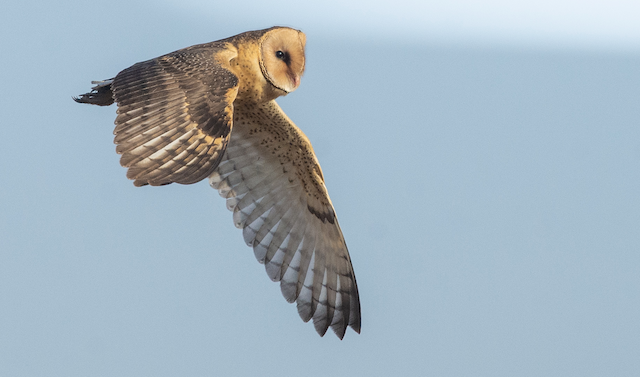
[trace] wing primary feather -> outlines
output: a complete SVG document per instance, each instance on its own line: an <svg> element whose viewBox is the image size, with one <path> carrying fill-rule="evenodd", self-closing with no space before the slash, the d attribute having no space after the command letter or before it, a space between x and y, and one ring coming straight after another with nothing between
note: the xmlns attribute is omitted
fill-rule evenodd
<svg viewBox="0 0 640 377"><path fill-rule="evenodd" d="M299 285L302 281L297 301L297 308L300 316L304 322L308 322L312 317L314 310L313 295L313 286L315 258L315 254L314 250L315 244L315 239L308 242L314 244L309 248L307 242L303 243L305 247L302 252L301 267L298 280ZM308 241L307 240L306 236L304 241Z"/></svg>
<svg viewBox="0 0 640 377"><path fill-rule="evenodd" d="M294 254L288 266L280 280L281 284L281 291L287 302L291 303L295 302L298 296L297 286L297 282L300 269L301 254L299 250L295 249Z"/></svg>
<svg viewBox="0 0 640 377"><path fill-rule="evenodd" d="M320 336L324 336L329 326L328 311L328 301L327 303L328 292L326 284L327 284L327 270L325 269L320 281L321 281L321 287L319 290L314 284L314 293L319 291L315 310L313 313L313 320L314 326L316 330ZM317 273L316 275L314 271L314 282L316 281ZM315 296L313 301L316 301Z"/></svg>

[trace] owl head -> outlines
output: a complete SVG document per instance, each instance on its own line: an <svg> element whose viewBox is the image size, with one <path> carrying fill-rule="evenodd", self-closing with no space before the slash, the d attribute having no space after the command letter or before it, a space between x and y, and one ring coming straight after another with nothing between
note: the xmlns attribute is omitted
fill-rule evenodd
<svg viewBox="0 0 640 377"><path fill-rule="evenodd" d="M262 37L260 43L260 67L264 76L271 85L285 92L284 94L292 92L299 86L301 77L304 71L305 65L305 48L306 38L305 34L300 31L294 29L278 27L267 31Z"/></svg>

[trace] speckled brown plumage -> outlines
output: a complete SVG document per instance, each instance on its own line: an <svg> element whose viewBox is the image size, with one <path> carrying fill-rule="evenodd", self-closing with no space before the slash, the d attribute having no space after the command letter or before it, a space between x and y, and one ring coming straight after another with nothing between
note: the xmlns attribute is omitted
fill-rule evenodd
<svg viewBox="0 0 640 377"><path fill-rule="evenodd" d="M324 335L329 326L342 339L348 326L360 333L360 303L355 277L346 245L324 183L322 171L308 139L282 111L274 99L297 89L305 66L304 48L306 41L304 34L294 29L276 27L245 33L219 41L194 46L134 65L120 72L114 79L97 82L92 91L74 99L82 103L109 105L115 101L118 106L115 133L116 151L122 155L121 163L136 186L195 183L209 176L209 183L227 200L227 207L233 211L234 224L242 229L245 242L252 247L257 259L264 264L270 279L280 282L282 293L288 302L297 302L298 311L304 322L312 319L318 333Z"/></svg>

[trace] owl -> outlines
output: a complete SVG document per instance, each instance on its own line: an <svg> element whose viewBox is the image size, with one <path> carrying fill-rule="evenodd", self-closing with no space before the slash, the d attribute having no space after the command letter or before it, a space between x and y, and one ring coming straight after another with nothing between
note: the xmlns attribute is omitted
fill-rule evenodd
<svg viewBox="0 0 640 377"><path fill-rule="evenodd" d="M354 272L346 244L325 185L322 171L309 140L281 109L274 99L294 91L298 87L305 68L305 33L287 27L273 27L265 30L251 31L221 40L189 47L128 67L111 79L97 82L90 92L73 98L76 102L105 106L117 103L114 136L117 153L121 154L120 162L135 186L158 186L172 183L191 184L208 178L210 184L226 200L227 208L233 212L234 225L242 230L244 239L273 281L279 282L283 296L290 303L296 302L299 315L306 322L312 319L317 332L323 336L330 326L341 340L349 326L359 334L361 325L360 301Z"/></svg>

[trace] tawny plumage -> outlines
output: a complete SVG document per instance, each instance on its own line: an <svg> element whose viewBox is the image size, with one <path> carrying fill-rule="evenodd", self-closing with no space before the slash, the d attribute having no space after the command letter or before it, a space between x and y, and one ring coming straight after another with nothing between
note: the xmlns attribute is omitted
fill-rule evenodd
<svg viewBox="0 0 640 377"><path fill-rule="evenodd" d="M223 40L190 47L134 65L122 71L113 79L97 82L92 91L74 99L78 102L105 106L116 102L118 106L115 133L116 152L122 155L121 163L136 186L194 183L208 177L211 185L226 199L228 208L232 211L235 226L242 229L245 242L252 247L259 262L263 263L270 278L279 282L286 301L297 302L298 312L305 322L312 319L318 333L323 336L330 326L341 339L349 325L359 334L361 321L359 297L355 277L346 245L324 183L322 172L309 140L282 111L274 99L294 91L299 85L305 66L305 34L291 28L275 27L268 29L243 33Z"/></svg>

